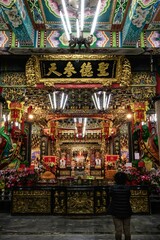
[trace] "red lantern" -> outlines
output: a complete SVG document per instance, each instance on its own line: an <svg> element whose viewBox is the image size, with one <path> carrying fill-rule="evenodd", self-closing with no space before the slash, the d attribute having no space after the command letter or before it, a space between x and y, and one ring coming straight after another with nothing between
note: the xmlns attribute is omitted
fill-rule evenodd
<svg viewBox="0 0 160 240"><path fill-rule="evenodd" d="M8 105L8 107L10 110L10 115L11 121L16 122L21 122L22 115L24 108L24 103L22 102L13 102L7 101Z"/></svg>
<svg viewBox="0 0 160 240"><path fill-rule="evenodd" d="M133 103L131 106L131 108L134 113L134 123L136 123L145 122L146 120L146 112L148 108L148 102L135 102L137 103Z"/></svg>

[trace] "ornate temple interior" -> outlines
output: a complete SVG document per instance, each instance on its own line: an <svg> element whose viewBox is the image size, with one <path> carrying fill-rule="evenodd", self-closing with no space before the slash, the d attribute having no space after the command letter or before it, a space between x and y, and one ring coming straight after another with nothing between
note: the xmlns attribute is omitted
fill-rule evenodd
<svg viewBox="0 0 160 240"><path fill-rule="evenodd" d="M160 1L123 1L119 0L109 1L85 1L85 5L80 7L80 1L49 1L1 0L0 5L0 131L0 171L17 171L26 169L33 170L39 175L36 183L43 187L47 186L72 185L95 184L102 185L113 184L114 175L117 171L126 169L140 171L145 169L148 175L151 170L159 171L160 161L160 107L159 103L160 87ZM51 212L61 214L60 204L58 210L52 208ZM96 204L94 211L104 212ZM17 214L17 207L16 203L11 210ZM77 206L73 209L69 208L68 213L74 213ZM19 193L15 192L15 199L19 199ZM4 180L0 178L0 180L4 189ZM93 213L93 208L85 212ZM147 207L141 211L149 211ZM137 180L134 185L140 185ZM19 187L17 181L14 187ZM75 195L70 192L68 196Z"/></svg>
<svg viewBox="0 0 160 240"><path fill-rule="evenodd" d="M14 68L14 62L21 63L21 72L2 73L2 84L8 86L2 89L4 98L3 108L4 126L11 130L12 140L16 146L18 140L21 151L25 144L29 145L24 150L24 154L22 162L18 160L18 164L25 162L27 157L28 164L37 159L39 161L48 156L54 156L60 170L59 174L63 176L88 175L91 171L93 175L101 177L105 175L105 163L107 156L113 155L116 161L120 156L126 162L131 162L135 160L135 156L139 156L139 159L143 158L144 152L141 148L142 143L138 143L137 149L133 149L133 144L136 145L130 135L134 134L145 126L150 129L151 133L156 134L156 127L154 98L156 94L156 80L150 72L151 65L150 56L145 56L145 66L140 63L144 61L144 56L139 57L139 65L135 64L136 57L130 56L108 56L103 54L97 55L72 54L62 55L47 55L26 57L18 56L3 56L2 68L7 65L8 68ZM78 68L81 62L100 63L105 60L112 63L114 61L116 65L115 74L115 78L103 79L93 78L90 84L82 83L89 80L80 77L77 84L77 80L70 78L66 84L66 78L59 79L53 78L44 78L41 71L42 64L46 71L50 72L52 68L45 65L53 61L58 62L57 66L68 63L68 59L75 64L74 66ZM158 152L158 148L155 152L156 145L153 148L146 146L146 152L153 160L156 165L159 161ZM101 164L96 167L96 161L97 157L101 160ZM65 165L60 166L60 160L65 159ZM21 131L27 139L28 143L25 143ZM61 105L63 100L66 108L62 109ZM159 61L155 55L154 60L155 64ZM85 60L75 61L75 57ZM12 80L12 87L9 86ZM140 65L142 71L139 72ZM117 75L120 76L117 81ZM78 169L82 171L74 171Z"/></svg>

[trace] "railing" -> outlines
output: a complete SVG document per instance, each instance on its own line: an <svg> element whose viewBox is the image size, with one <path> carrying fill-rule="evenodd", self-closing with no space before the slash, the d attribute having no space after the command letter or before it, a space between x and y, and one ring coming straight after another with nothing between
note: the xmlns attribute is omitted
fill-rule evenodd
<svg viewBox="0 0 160 240"><path fill-rule="evenodd" d="M103 185L105 186L97 185L87 185L80 183L78 185L70 184L66 186L64 184L52 186L47 185L47 186L24 187L18 188L13 189L11 214L33 214L68 215L87 214L92 215L107 214L107 210L109 205L110 196L109 195L109 185ZM147 187L133 186L131 188L131 204L133 213L149 214L150 212L149 206L148 191Z"/></svg>

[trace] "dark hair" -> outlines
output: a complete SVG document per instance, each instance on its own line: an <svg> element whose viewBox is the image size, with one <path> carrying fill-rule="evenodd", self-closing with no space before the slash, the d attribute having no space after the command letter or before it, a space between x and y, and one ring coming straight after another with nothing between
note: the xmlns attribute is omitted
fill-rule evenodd
<svg viewBox="0 0 160 240"><path fill-rule="evenodd" d="M118 184L124 184L122 185L126 184L127 180L127 175L123 172L117 172L114 177L114 179L117 185Z"/></svg>

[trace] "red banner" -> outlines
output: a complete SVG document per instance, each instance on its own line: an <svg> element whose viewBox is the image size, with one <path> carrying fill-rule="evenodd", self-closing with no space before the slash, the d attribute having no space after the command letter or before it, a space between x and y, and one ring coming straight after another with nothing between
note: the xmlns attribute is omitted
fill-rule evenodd
<svg viewBox="0 0 160 240"><path fill-rule="evenodd" d="M54 162L55 164L56 160L56 156L45 156L44 155L43 160L45 163L50 163Z"/></svg>
<svg viewBox="0 0 160 240"><path fill-rule="evenodd" d="M105 161L111 162L112 160L113 162L118 160L119 159L119 155L105 155Z"/></svg>

